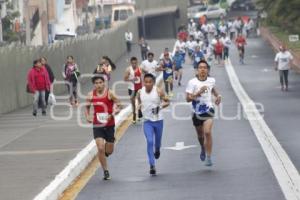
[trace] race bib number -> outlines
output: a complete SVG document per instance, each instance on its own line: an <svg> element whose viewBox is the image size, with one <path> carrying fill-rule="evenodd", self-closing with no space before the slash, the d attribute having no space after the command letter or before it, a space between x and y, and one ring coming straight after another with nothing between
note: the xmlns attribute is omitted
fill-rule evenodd
<svg viewBox="0 0 300 200"><path fill-rule="evenodd" d="M200 62L201 58L200 60L200 57L196 57L195 60L197 63Z"/></svg>
<svg viewBox="0 0 300 200"><path fill-rule="evenodd" d="M172 73L172 69L168 68L167 67L166 73L171 74Z"/></svg>
<svg viewBox="0 0 300 200"><path fill-rule="evenodd" d="M109 114L107 113L98 113L96 114L98 122L104 124L106 124L108 122Z"/></svg>

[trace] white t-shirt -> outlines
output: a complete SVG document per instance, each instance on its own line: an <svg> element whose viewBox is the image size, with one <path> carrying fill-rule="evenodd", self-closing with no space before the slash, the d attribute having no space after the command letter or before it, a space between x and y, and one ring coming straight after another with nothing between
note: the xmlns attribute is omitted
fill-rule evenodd
<svg viewBox="0 0 300 200"><path fill-rule="evenodd" d="M222 36L221 41L223 43L225 47L229 48L231 44L231 41L229 37L228 36L224 38Z"/></svg>
<svg viewBox="0 0 300 200"><path fill-rule="evenodd" d="M290 62L293 58L292 54L288 51L282 52L281 51L277 53L275 58L275 62L278 62L278 69L281 70L289 70L290 68Z"/></svg>
<svg viewBox="0 0 300 200"><path fill-rule="evenodd" d="M197 47L197 42L195 41L187 41L186 45L188 49L195 50L196 45Z"/></svg>
<svg viewBox="0 0 300 200"><path fill-rule="evenodd" d="M125 32L125 40L131 42L133 39L133 34L130 32Z"/></svg>
<svg viewBox="0 0 300 200"><path fill-rule="evenodd" d="M201 26L201 30L206 33L208 33L209 29L209 28L208 24L204 24Z"/></svg>
<svg viewBox="0 0 300 200"><path fill-rule="evenodd" d="M213 108L212 97L212 90L215 86L215 79L211 77L208 77L207 80L204 81L200 81L198 78L194 78L189 81L186 89L186 93L193 94L194 94L200 91L200 90L203 86L207 86L208 88L208 90L195 100L192 103L193 107L193 111L197 114L203 114L208 112L210 108Z"/></svg>
<svg viewBox="0 0 300 200"><path fill-rule="evenodd" d="M202 40L204 37L202 32L200 31L196 31L194 34L194 36L195 40L200 39L198 40Z"/></svg>
<svg viewBox="0 0 300 200"><path fill-rule="evenodd" d="M158 66L158 62L155 60L154 60L151 62L148 61L150 60L144 60L141 64L141 68L148 73L150 73L155 76L157 75L156 72L156 70Z"/></svg>
<svg viewBox="0 0 300 200"><path fill-rule="evenodd" d="M186 44L185 42L180 42L178 39L175 44L173 54L176 54L174 52L176 51L176 47L180 47L179 48L181 52L185 52Z"/></svg>
<svg viewBox="0 0 300 200"><path fill-rule="evenodd" d="M221 25L219 28L220 32L222 33L226 33L227 32L227 28L226 25Z"/></svg>

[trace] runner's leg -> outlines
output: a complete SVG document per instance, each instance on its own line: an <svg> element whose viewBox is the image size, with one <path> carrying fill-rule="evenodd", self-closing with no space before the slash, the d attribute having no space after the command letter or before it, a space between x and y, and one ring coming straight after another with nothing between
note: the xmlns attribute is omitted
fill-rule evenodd
<svg viewBox="0 0 300 200"><path fill-rule="evenodd" d="M154 145L153 137L154 135L153 136L154 130L154 126L153 128L152 122L148 121L144 122L144 132L146 139L147 143L147 147L148 161L150 166L155 166L154 153L153 149Z"/></svg>

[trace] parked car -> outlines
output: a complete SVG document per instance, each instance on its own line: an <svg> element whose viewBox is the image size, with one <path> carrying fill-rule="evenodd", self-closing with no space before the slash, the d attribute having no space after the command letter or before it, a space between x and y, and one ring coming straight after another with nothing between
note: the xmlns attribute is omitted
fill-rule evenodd
<svg viewBox="0 0 300 200"><path fill-rule="evenodd" d="M227 14L226 10L222 8L218 5L208 5L210 6L205 6L200 9L192 15L191 16L190 18L195 18L197 19L204 15L206 15L208 19L214 19L222 17L225 17Z"/></svg>
<svg viewBox="0 0 300 200"><path fill-rule="evenodd" d="M77 34L72 32L66 31L67 32L63 32L55 33L53 42L56 43L60 41L66 40L67 39L74 38L78 35Z"/></svg>
<svg viewBox="0 0 300 200"><path fill-rule="evenodd" d="M236 1L232 3L231 8L231 10L246 10L246 11L250 10L254 10L256 9L255 7L255 3L251 0L236 0Z"/></svg>

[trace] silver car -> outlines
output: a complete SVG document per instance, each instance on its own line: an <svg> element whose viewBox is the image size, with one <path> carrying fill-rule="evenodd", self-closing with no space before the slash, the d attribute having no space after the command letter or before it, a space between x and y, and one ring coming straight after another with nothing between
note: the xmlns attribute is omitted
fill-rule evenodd
<svg viewBox="0 0 300 200"><path fill-rule="evenodd" d="M222 17L225 17L227 13L225 9L222 8L218 5L210 5L208 6L197 6L188 8L188 18L197 19L204 15L206 15L208 19L214 19Z"/></svg>

